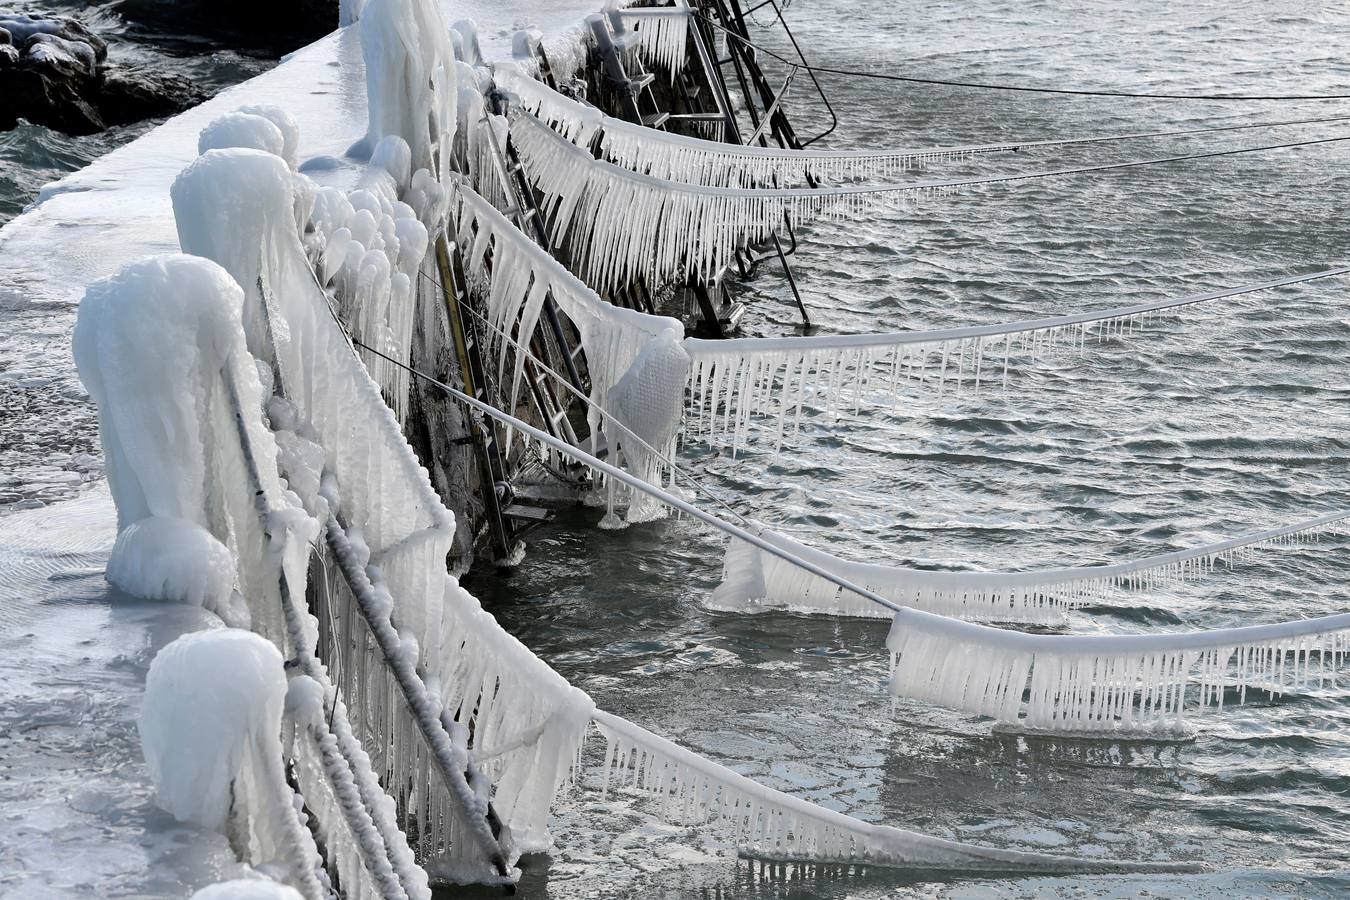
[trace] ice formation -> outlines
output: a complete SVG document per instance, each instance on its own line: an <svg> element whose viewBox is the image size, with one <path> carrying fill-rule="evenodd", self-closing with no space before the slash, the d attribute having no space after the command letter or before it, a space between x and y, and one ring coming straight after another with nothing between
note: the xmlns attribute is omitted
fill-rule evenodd
<svg viewBox="0 0 1350 900"><path fill-rule="evenodd" d="M656 66L666 72L671 84L683 70L687 57L686 47L690 25L690 11L684 0L677 0L672 6L613 9L610 20L622 25L622 30L616 29L615 43L624 53L636 55L647 64Z"/></svg>
<svg viewBox="0 0 1350 900"><path fill-rule="evenodd" d="M241 110L215 119L201 131L198 143L198 153L204 153L212 149L249 148L283 156L286 148L286 135L270 118Z"/></svg>
<svg viewBox="0 0 1350 900"><path fill-rule="evenodd" d="M214 884L195 892L189 900L303 900L302 895L292 888L269 880L259 879L240 879Z"/></svg>
<svg viewBox="0 0 1350 900"><path fill-rule="evenodd" d="M196 522L168 516L150 516L133 523L119 533L108 562L107 578L112 585L127 593L148 599L183 601L215 610L228 610L233 591L235 562L228 548Z"/></svg>
<svg viewBox="0 0 1350 900"><path fill-rule="evenodd" d="M969 621L1044 624L1062 623L1070 609L1102 599L1117 587L1149 589L1209 574L1218 563L1248 558L1258 550L1324 534L1350 532L1350 512L1340 511L1316 518L1223 541L1116 564L1019 572L932 571L844 560L763 528L759 536L821 567L901 605ZM725 554L722 583L713 593L710 606L727 611L751 611L779 608L799 612L887 618L893 611L733 537Z"/></svg>
<svg viewBox="0 0 1350 900"><path fill-rule="evenodd" d="M691 434L709 442L729 442L734 452L748 441L752 418L775 417L774 442L781 445L790 422L795 432L808 399L819 398L821 411L833 419L846 409L858 410L865 401L894 404L902 387L926 386L940 391L964 389L969 383L977 392L984 381L1006 382L1013 354L1034 360L1052 351L1084 351L1088 342L1129 334L1169 310L1349 273L1350 267L1339 267L1302 275L1086 313L989 325L911 332L713 340L687 338L684 345L691 357Z"/></svg>
<svg viewBox="0 0 1350 900"><path fill-rule="evenodd" d="M871 824L766 787L727 768L703 758L621 718L597 712L596 725L607 741L606 781L655 796L660 817L681 826L710 824L734 842L742 853L761 860L833 863L863 863L874 866L1065 873L1163 871L1192 871L1197 867L1183 863L1149 863L1068 857L983 847L936 838L889 826Z"/></svg>
<svg viewBox="0 0 1350 900"><path fill-rule="evenodd" d="M271 641L237 628L188 633L164 647L151 663L139 725L142 747L160 805L178 819L229 833L233 844L254 864L275 861L292 868L292 876L302 887L307 900L322 900L315 870L320 864L312 841L298 819L282 764L281 721L287 682L281 655Z"/></svg>
<svg viewBox="0 0 1350 900"><path fill-rule="evenodd" d="M280 155L293 170L297 166L299 143L299 126L294 116L286 110L276 105L259 104L243 106L238 109L239 113L261 116L274 124L283 136L283 143ZM199 146L199 153L204 151Z"/></svg>
<svg viewBox="0 0 1350 900"><path fill-rule="evenodd" d="M447 24L434 0L370 0L360 12L362 52L366 68L368 134L347 152L355 158L368 159L381 139L387 136L399 136L410 146L414 168L426 168L442 179L449 173L456 125L457 93L455 59Z"/></svg>
<svg viewBox="0 0 1350 900"><path fill-rule="evenodd" d="M1001 723L1034 731L1091 734L1175 733L1184 729L1186 710L1225 705L1228 691L1236 690L1241 703L1250 687L1274 694L1336 684L1339 667L1350 652L1350 613L1276 624L1183 633L1119 635L1050 635L1013 632L904 609L894 619L887 644L892 656L892 693L992 717Z"/></svg>
<svg viewBox="0 0 1350 900"><path fill-rule="evenodd" d="M592 436L606 435L608 444L619 449L629 467L651 483L661 484L667 474L660 456L671 457L683 412L683 386L688 379L689 360L683 346L681 322L672 318L650 315L608 304L541 247L520 233L501 213L463 183L456 190L459 242L466 252L466 265L472 277L488 279L487 254L492 251L488 312L491 325L506 334L515 328L517 340L525 344L534 330L544 298L549 295L578 329L590 377L592 407L587 411ZM659 507L629 493L627 521L638 521L659 514ZM509 353L502 347L498 359L516 358L507 407L514 409L524 355ZM612 514L619 485L607 485ZM642 439L631 440L624 428ZM611 427L616 420L623 428Z"/></svg>

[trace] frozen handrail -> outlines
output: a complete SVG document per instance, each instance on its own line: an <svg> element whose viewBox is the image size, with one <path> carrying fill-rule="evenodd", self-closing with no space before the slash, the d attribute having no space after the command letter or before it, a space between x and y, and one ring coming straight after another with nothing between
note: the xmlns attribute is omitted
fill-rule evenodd
<svg viewBox="0 0 1350 900"><path fill-rule="evenodd" d="M759 534L793 552L904 605L969 621L1039 624L1061 623L1069 610L1101 598L1113 587L1153 588L1207 575L1218 561L1244 558L1258 549L1288 544L1299 537L1350 532L1350 510L1341 510L1310 519L1217 542L1115 564L1009 572L924 570L845 560L763 528ZM726 552L722 582L710 602L715 608L739 611L776 609L867 617L886 617L889 613L875 604L732 538Z"/></svg>
<svg viewBox="0 0 1350 900"><path fill-rule="evenodd" d="M981 155L1096 144L1225 133L1258 129L1347 122L1350 116L1328 116L1050 139L1011 140L982 144L868 150L791 149L771 146L737 145L654 129L606 115L600 110L563 95L543 83L515 70L500 65L493 75L496 85L515 96L520 105L575 143L586 145L599 134L598 146L604 159L634 171L676 182L718 187L758 188L803 182L808 175L834 181L855 180L908 172L934 162L957 161Z"/></svg>

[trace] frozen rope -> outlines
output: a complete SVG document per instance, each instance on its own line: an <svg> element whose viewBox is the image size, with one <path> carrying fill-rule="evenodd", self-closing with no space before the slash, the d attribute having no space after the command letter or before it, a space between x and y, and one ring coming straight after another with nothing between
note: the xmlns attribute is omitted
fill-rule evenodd
<svg viewBox="0 0 1350 900"><path fill-rule="evenodd" d="M568 246L576 272L597 289L612 289L640 277L653 287L685 276L709 283L730 261L735 249L767 240L787 217L796 222L816 215L836 220L860 213L879 196L933 195L969 187L1118 170L1347 141L1350 136L1335 137L1018 174L896 184L835 186L827 188L742 189L681 184L643 174L595 158L533 116L517 112L511 125L511 136L531 178L546 200L542 209L551 215L551 234L555 244Z"/></svg>
<svg viewBox="0 0 1350 900"><path fill-rule="evenodd" d="M938 571L847 561L757 525L760 536L905 606L969 621L1027 624L1063 624L1070 610L1103 599L1114 588L1150 590L1210 575L1217 563L1251 558L1258 549L1287 546L1299 538L1350 532L1350 510L1341 510L1293 524L1121 563L1015 572ZM866 617L886 617L887 610L732 538L725 554L722 581L709 603L713 608L741 612L774 609Z"/></svg>
<svg viewBox="0 0 1350 900"><path fill-rule="evenodd" d="M1201 705L1223 703L1224 676L1235 659L1237 687L1260 687L1276 694L1288 686L1305 687L1314 676L1321 684L1350 651L1350 613L1276 624L1174 634L1130 635L1034 635L953 619L904 606L606 462L415 369L410 372L478 412L498 420L572 458L740 540L894 612L888 643L892 656L891 694L924 700L1047 731L1134 733L1141 729L1172 733L1181 729L1186 687L1198 662L1204 666L1200 675ZM1032 699L1022 717L1022 698L1030 677ZM1313 677L1310 659L1314 650L1323 665Z"/></svg>
<svg viewBox="0 0 1350 900"><path fill-rule="evenodd" d="M1189 128L1066 138L888 150L825 150L733 145L659 130L607 116L598 109L558 93L549 86L514 69L499 67L493 77L498 87L512 94L522 108L549 124L573 142L586 146L597 136L602 158L631 170L672 181L709 186L749 188L772 186L812 177L839 180L863 179L915 170L933 162L960 160L978 155L1127 141L1213 134L1256 129L1345 122L1350 116L1339 116L1203 126Z"/></svg>
<svg viewBox="0 0 1350 900"><path fill-rule="evenodd" d="M801 61L794 61L763 46L705 16L693 13L700 21L723 32L746 46L788 65L793 65L811 72L900 82L990 90L1066 95L1156 100L1229 101L1317 101L1350 99L1350 94L1214 94L1142 92L1096 89L1057 88L938 79L835 67L814 66Z"/></svg>
<svg viewBox="0 0 1350 900"><path fill-rule="evenodd" d="M722 822L746 851L757 858L866 863L876 865L1055 871L1195 871L1195 865L1186 863L1114 862L996 850L941 840L886 826L871 825L764 786L613 715L594 709L590 716L608 740L607 773L618 773L632 786L661 796L660 814L667 820L690 824ZM490 416L576 460L710 524L781 555L788 556L752 534L477 399L411 367L409 372L483 415Z"/></svg>
<svg viewBox="0 0 1350 900"><path fill-rule="evenodd" d="M908 332L708 340L688 338L683 343L692 360L690 382L695 434L711 442L728 437L734 454L748 437L751 417L777 416L776 443L782 444L790 415L795 433L808 395L826 398L827 414L835 417L848 405L856 412L870 388L877 388L893 402L903 382L960 390L970 380L977 391L984 379L1000 378L1006 386L1012 353L1027 353L1034 359L1054 349L1083 351L1091 335L1098 340L1125 333L1163 311L1350 274L1350 265L1298 275L1086 313L980 326Z"/></svg>

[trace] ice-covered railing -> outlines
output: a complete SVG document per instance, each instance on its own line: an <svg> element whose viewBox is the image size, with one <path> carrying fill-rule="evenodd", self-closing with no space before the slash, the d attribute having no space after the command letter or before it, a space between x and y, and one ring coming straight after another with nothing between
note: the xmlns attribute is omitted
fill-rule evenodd
<svg viewBox="0 0 1350 900"><path fill-rule="evenodd" d="M601 110L563 95L510 64L497 66L493 73L496 87L510 94L521 107L544 121L569 140L582 146L595 145L604 159L628 169L654 177L687 184L734 188L786 187L809 184L813 180L836 183L891 176L923 168L932 163L965 160L975 156L1117 142L1180 137L1289 126L1346 122L1345 116L1214 125L1202 127L965 145L876 150L829 150L737 145L659 130L605 115Z"/></svg>
<svg viewBox="0 0 1350 900"><path fill-rule="evenodd" d="M1186 863L1144 863L1031 853L984 847L937 838L889 826L869 823L777 791L697 755L623 719L598 711L595 724L607 741L605 782L651 795L661 817L678 825L712 825L747 855L762 860L952 869L961 871L1080 872L1194 871L1197 867Z"/></svg>
<svg viewBox="0 0 1350 900"><path fill-rule="evenodd" d="M711 442L730 442L733 452L748 441L752 418L777 418L774 441L781 444L790 422L794 431L800 426L803 408L809 398L822 398L822 409L831 419L850 407L856 412L864 402L894 404L903 386L958 391L971 384L977 391L984 381L1006 381L1012 356L1036 358L1053 351L1083 352L1089 341L1129 334L1166 311L1322 279L1350 274L1350 267L1341 266L1310 273L1091 312L981 326L909 332L715 340L686 339L684 345L691 358L691 434Z"/></svg>
<svg viewBox="0 0 1350 900"><path fill-rule="evenodd" d="M662 459L672 455L682 417L689 362L682 345L683 328L677 320L622 308L607 303L462 181L455 192L456 228L470 277L487 282L489 326L528 345L546 297L551 296L577 329L586 357L592 405L587 412L593 447L598 447L600 436L621 455L626 466L648 482L661 484L669 474ZM507 408L514 410L525 356L496 341L499 364L504 373L507 359L514 360ZM625 491L626 520L633 523L659 514L661 506ZM621 486L610 481L607 485L612 525ZM617 430L599 413L602 409L625 427ZM630 440L625 428L642 437L640 441ZM488 250L492 256L490 277L487 265ZM663 454L651 453L649 447L662 448Z"/></svg>
<svg viewBox="0 0 1350 900"><path fill-rule="evenodd" d="M1040 624L1062 624L1069 610L1107 598L1115 589L1153 590L1210 574L1217 564L1249 559L1262 549L1285 546L1324 534L1350 534L1350 511L1339 511L1292 524L1181 550L1114 564L1017 572L935 571L845 560L800 543L780 533L762 529L759 535L793 553L903 606L970 621ZM730 540L724 560L722 581L709 602L716 609L741 612L773 609L889 619L893 611L737 539Z"/></svg>
<svg viewBox="0 0 1350 900"><path fill-rule="evenodd" d="M340 497L345 532L359 536L361 564L398 626L401 640L429 694L435 695L449 732L456 722L474 732L474 747L500 733L499 720L534 733L535 739L512 746L504 739L486 766L498 787L497 812L511 829L518 853L537 849L545 842L547 806L575 749L567 736L576 724L564 711L575 707L578 694L531 656L504 634L446 572L446 557L454 530L453 517L440 501L394 417L350 345L306 259L293 217L279 215L303 188L278 158L254 150L211 151L188 168L175 187L175 207L184 218L200 217L213 226L200 229L203 242L183 241L204 254L218 253L217 241L254 240L270 266L265 276L275 304L270 313L280 376L296 415L291 430L321 447L317 458L291 437L284 438L282 452L289 479L312 509L319 509L320 475L327 470ZM502 658L514 646L518 659Z"/></svg>
<svg viewBox="0 0 1350 900"><path fill-rule="evenodd" d="M722 827L744 853L763 859L905 867L1057 872L1186 871L1196 868L1190 864L1110 861L1001 850L929 838L910 831L871 824L766 787L682 748L636 725L597 709L589 714L608 741L607 782L617 771L621 781L661 798L654 811L665 820L684 825L711 823ZM723 521L690 503L463 392L423 375L430 383L462 403L603 474L741 538L772 549L756 536ZM485 615L485 626L496 630L510 646L503 648L516 665L532 659L531 666L552 672ZM533 739L533 731L525 731L523 740Z"/></svg>
<svg viewBox="0 0 1350 900"><path fill-rule="evenodd" d="M1173 634L1065 636L1031 634L995 629L935 616L895 618L887 643L892 655L892 695L921 700L992 717L1000 724L1034 731L1090 734L1172 734L1184 732L1186 711L1245 701L1247 689L1260 689L1272 695L1338 684L1339 668L1350 652L1350 612L1292 622Z"/></svg>
<svg viewBox="0 0 1350 900"><path fill-rule="evenodd" d="M117 277L90 287L76 326L75 353L82 376L100 408L101 429L122 530L109 567L109 579L138 596L204 602L230 624L249 625L304 662L313 645L286 589L286 566L304 557L315 527L277 475L277 441L262 422L263 368L247 350L242 315L246 296L226 272L207 260L187 256L150 259L129 265ZM343 721L341 704L306 720L305 738L285 742L295 755L297 776L311 810L324 812L319 827L330 851L377 848L347 857L340 872L351 897L426 897L423 893L376 889L377 856L389 872L385 838L402 840L396 829L376 830L344 784L375 777L354 758L321 754L309 737L326 742ZM210 755L228 753L230 713L212 705L238 695L239 680L212 690L207 679L202 690L187 697L191 710L210 710L213 732L173 724L190 713L172 711L182 690L159 699L142 724L147 754L153 771L202 769ZM307 897L320 897L308 872L318 859L306 832L283 823L281 830L250 831L236 841L256 861L266 858L284 834L288 861ZM240 807L233 820L248 824L259 811L247 805L282 803L287 813L294 813L283 781L249 792L245 783L229 793ZM256 776L274 752L280 780L281 735L255 734ZM169 681L200 674L207 659L192 651ZM187 786L188 798L161 798L180 813L181 803L200 804L202 791ZM277 677L285 684L280 655L274 650ZM288 694L286 721L298 722ZM230 780L233 771L202 774ZM191 741L215 741L203 750ZM258 818L259 829L274 820Z"/></svg>
<svg viewBox="0 0 1350 900"><path fill-rule="evenodd" d="M796 223L816 216L834 220L860 215L878 201L903 202L975 186L1071 176L1213 158L1237 154L1334 143L1350 140L1345 136L1087 166L975 178L819 188L746 189L685 184L638 173L592 156L532 115L519 111L512 120L511 135L528 173L543 196L555 243L571 251L574 269L599 290L608 290L641 278L652 287L683 278L709 283L731 262L735 250L767 240L787 218Z"/></svg>

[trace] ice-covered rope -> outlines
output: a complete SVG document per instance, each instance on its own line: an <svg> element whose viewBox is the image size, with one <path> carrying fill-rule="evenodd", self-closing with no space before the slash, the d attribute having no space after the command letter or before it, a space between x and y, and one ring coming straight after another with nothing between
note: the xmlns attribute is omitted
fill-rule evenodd
<svg viewBox="0 0 1350 900"><path fill-rule="evenodd" d="M657 797L662 818L680 825L714 823L750 857L774 861L857 862L880 866L926 866L979 871L996 870L1078 872L1196 871L1194 864L1159 862L1145 863L1036 854L969 845L883 825L871 824L767 787L724 766L714 763L622 718L597 710L594 719L607 744L605 785L615 782Z"/></svg>
<svg viewBox="0 0 1350 900"><path fill-rule="evenodd" d="M530 177L544 197L555 245L567 245L578 273L597 289L614 289L639 278L653 287L683 277L709 282L730 262L736 249L767 240L787 217L796 222L817 215L836 220L860 213L878 198L938 194L968 187L1117 170L1348 141L1350 135L1045 171L973 178L876 185L847 185L824 188L745 189L681 184L639 173L593 157L532 115L518 112L511 123L511 136Z"/></svg>
<svg viewBox="0 0 1350 900"><path fill-rule="evenodd" d="M1062 624L1068 611L1103 598L1114 588L1152 589L1208 575L1219 561L1229 563L1254 556L1256 550L1287 545L1302 537L1350 533L1350 510L1341 510L1296 523L1185 549L1114 564L1013 572L936 571L848 561L762 528L758 533L804 559L808 559L905 606L969 621L1038 624ZM732 538L725 555L722 584L712 593L712 607L739 612L772 609L866 617L887 617L889 613L869 601Z"/></svg>
<svg viewBox="0 0 1350 900"><path fill-rule="evenodd" d="M505 423L557 451L771 555L895 612L887 644L892 654L891 693L996 717L1001 721L1044 730L1133 733L1140 730L1175 731L1182 727L1187 684L1200 686L1199 705L1223 704L1223 686L1254 687L1276 692L1310 683L1312 654L1331 666L1318 674L1319 682L1350 648L1350 613L1278 624L1175 634L1137 635L1031 635L949 618L904 606L752 532L731 523L415 369L411 373L477 411ZM1028 678L1032 692L1024 716L1020 715Z"/></svg>
<svg viewBox="0 0 1350 900"><path fill-rule="evenodd" d="M692 14L701 21L743 44L780 62L812 72L900 82L988 90L1080 96L1159 100L1222 101L1317 101L1350 99L1350 94L1214 94L1147 92L1134 92L1102 89L1060 88L947 80L904 75L891 72L880 72L811 65L802 60L793 60L753 41L743 35L700 13Z"/></svg>
<svg viewBox="0 0 1350 900"><path fill-rule="evenodd" d="M870 824L765 787L615 716L596 709L590 714L609 742L608 771L631 774L632 786L662 797L659 812L667 820L689 824L721 821L748 853L760 858L881 865L997 869L1025 871L1190 871L1196 867L1183 863L1143 863L1093 860L996 850L934 839L900 829ZM790 555L753 534L640 479L420 371L410 368L410 373L480 413L489 416L566 455L717 528L783 557ZM801 564L856 591L867 592L802 560ZM898 615L927 615L895 607ZM891 602L876 596L877 602L894 607Z"/></svg>
<svg viewBox="0 0 1350 900"><path fill-rule="evenodd" d="M598 133L598 146L604 159L634 171L671 181L709 186L747 188L782 186L803 182L808 175L831 181L848 181L907 172L934 162L961 160L980 155L1082 145L1222 133L1266 128L1346 122L1350 116L1309 118L1067 138L889 150L825 150L736 145L658 130L605 115L600 110L563 95L543 83L507 66L499 66L494 75L495 84L514 95L520 106L545 122L573 142L587 146Z"/></svg>
<svg viewBox="0 0 1350 900"><path fill-rule="evenodd" d="M983 379L993 376L1006 382L1012 353L1029 353L1033 359L1053 349L1082 350L1091 334L1100 339L1128 331L1167 310L1349 274L1350 265L1305 274L1085 313L980 326L907 332L713 340L686 338L684 345L692 360L690 381L695 434L711 442L729 438L734 454L748 438L751 417L777 416L776 443L782 443L790 415L796 430L807 396L824 397L831 417L850 405L857 411L870 390L878 390L893 403L902 383L960 389L970 380L977 391ZM992 356L993 372L985 368L986 357Z"/></svg>
<svg viewBox="0 0 1350 900"><path fill-rule="evenodd" d="M1237 702L1244 702L1247 688L1264 690L1274 697L1288 690L1337 683L1338 668L1350 651L1350 613L1267 625L1167 634L1064 636L1014 632L938 617L894 620L887 642L892 661L891 689L894 696L930 702L992 717L1001 723L1035 731L1099 734L1173 734L1184 731L1186 710L1225 705L1227 690L1237 690Z"/></svg>

